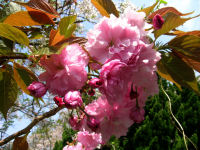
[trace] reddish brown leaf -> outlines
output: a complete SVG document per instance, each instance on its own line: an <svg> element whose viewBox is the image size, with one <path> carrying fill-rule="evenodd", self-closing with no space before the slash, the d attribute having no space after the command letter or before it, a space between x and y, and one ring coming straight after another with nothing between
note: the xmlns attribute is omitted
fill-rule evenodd
<svg viewBox="0 0 200 150"><path fill-rule="evenodd" d="M186 32L182 31L174 31L172 34L180 36L188 35L192 35L199 36L200 38L200 31L199 30L195 30L195 31Z"/></svg>
<svg viewBox="0 0 200 150"><path fill-rule="evenodd" d="M59 15L55 9L45 0L31 0L27 3L15 2L17 3L25 7L27 7L25 8L29 11L31 8L34 9L40 10L47 13L57 16L59 16Z"/></svg>
<svg viewBox="0 0 200 150"><path fill-rule="evenodd" d="M161 14L159 15L163 16L168 13L170 12L175 14L179 16L184 16L192 14L193 12L188 13L184 14L180 12L173 7L165 7L163 8L162 8L152 13L152 14L148 16L149 19L153 19L153 17L157 14Z"/></svg>
<svg viewBox="0 0 200 150"><path fill-rule="evenodd" d="M84 38L80 37L74 37L66 38L62 35L60 34L59 30L51 30L49 40L49 46L52 47L57 50L61 48L63 44L67 43L68 44L77 43L81 45L83 45L88 41Z"/></svg>
<svg viewBox="0 0 200 150"><path fill-rule="evenodd" d="M4 23L9 24L13 26L30 26L37 25L50 24L54 24L53 20L47 15L44 13L40 11L19 11L19 12L12 14L5 19Z"/></svg>
<svg viewBox="0 0 200 150"><path fill-rule="evenodd" d="M12 150L28 150L28 146L29 148L28 143L26 139L26 135L25 137L19 137L15 138L15 141L14 139Z"/></svg>
<svg viewBox="0 0 200 150"><path fill-rule="evenodd" d="M190 58L182 53L181 53L177 51L173 51L173 53L174 53L186 63L194 69L199 72L200 72L200 62L199 62L195 60Z"/></svg>

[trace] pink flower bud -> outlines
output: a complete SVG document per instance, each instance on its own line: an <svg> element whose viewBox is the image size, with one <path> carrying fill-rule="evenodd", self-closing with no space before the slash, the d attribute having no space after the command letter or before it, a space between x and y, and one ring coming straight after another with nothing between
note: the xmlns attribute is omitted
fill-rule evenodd
<svg viewBox="0 0 200 150"><path fill-rule="evenodd" d="M99 127L100 125L100 121L96 119L93 117L89 117L87 120L87 124L90 129L95 132Z"/></svg>
<svg viewBox="0 0 200 150"><path fill-rule="evenodd" d="M143 108L135 108L131 111L130 116L130 117L134 122L139 123L143 121L144 120L144 116L145 112Z"/></svg>
<svg viewBox="0 0 200 150"><path fill-rule="evenodd" d="M77 116L73 116L69 119L69 123L73 130L80 130L81 126L82 128L83 123L83 119L78 119L78 117Z"/></svg>
<svg viewBox="0 0 200 150"><path fill-rule="evenodd" d="M153 21L153 27L157 30L161 28L162 28L163 23L164 25L164 20L161 15L158 14L154 16Z"/></svg>
<svg viewBox="0 0 200 150"><path fill-rule="evenodd" d="M101 86L103 83L103 81L101 79L97 78L92 78L89 82L88 84L93 88L97 88Z"/></svg>
<svg viewBox="0 0 200 150"><path fill-rule="evenodd" d="M93 96L95 95L95 90L93 89L91 89L88 91L88 95Z"/></svg>
<svg viewBox="0 0 200 150"><path fill-rule="evenodd" d="M31 95L37 98L39 98L45 95L47 91L47 89L45 85L45 84L42 83L37 81L32 82L30 85L29 85L27 89L29 90Z"/></svg>
<svg viewBox="0 0 200 150"><path fill-rule="evenodd" d="M53 98L55 99L54 100L56 104L60 107L66 104L64 103L62 98L57 96Z"/></svg>
<svg viewBox="0 0 200 150"><path fill-rule="evenodd" d="M77 107L80 107L83 103L80 92L78 91L70 91L65 95L64 100L65 106L69 109L73 109Z"/></svg>

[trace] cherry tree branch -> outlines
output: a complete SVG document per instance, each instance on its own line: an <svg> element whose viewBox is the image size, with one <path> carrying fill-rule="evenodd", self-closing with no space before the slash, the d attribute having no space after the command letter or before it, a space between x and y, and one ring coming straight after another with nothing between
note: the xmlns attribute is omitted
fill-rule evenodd
<svg viewBox="0 0 200 150"><path fill-rule="evenodd" d="M0 146L4 145L5 144L19 136L29 133L32 128L39 122L46 118L48 118L54 115L58 112L64 108L65 107L58 107L53 109L48 112L47 112L42 115L35 117L29 125L23 129L15 133L0 141Z"/></svg>

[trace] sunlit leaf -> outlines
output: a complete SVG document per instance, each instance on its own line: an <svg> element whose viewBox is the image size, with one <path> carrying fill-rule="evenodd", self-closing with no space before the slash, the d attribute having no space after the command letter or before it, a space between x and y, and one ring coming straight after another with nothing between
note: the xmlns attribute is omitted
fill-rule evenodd
<svg viewBox="0 0 200 150"><path fill-rule="evenodd" d="M178 36L171 40L168 44L172 49L173 51L177 51L192 59L200 62L200 38L199 36L191 35L185 35L181 36Z"/></svg>
<svg viewBox="0 0 200 150"><path fill-rule="evenodd" d="M68 16L63 18L62 18L59 24L60 34L65 36L65 38L69 38L75 30L76 28L76 24L73 23L76 21L76 16Z"/></svg>
<svg viewBox="0 0 200 150"><path fill-rule="evenodd" d="M7 118L7 114L9 109L13 106L17 98L18 92L17 84L13 76L13 73L12 66L8 65L6 65L4 70L2 73L2 80L0 80L0 110L4 116L4 118Z"/></svg>
<svg viewBox="0 0 200 150"><path fill-rule="evenodd" d="M146 15L147 16L151 13L159 2L158 0L157 2L153 4L153 5L146 8L144 8L138 11L140 12L144 12Z"/></svg>
<svg viewBox="0 0 200 150"><path fill-rule="evenodd" d="M27 89L28 86L34 81L38 81L38 79L32 71L31 71L27 68L17 63L14 63L14 78L16 81L18 85L26 94L30 95L30 93Z"/></svg>
<svg viewBox="0 0 200 150"><path fill-rule="evenodd" d="M166 16L165 21L161 29L155 30L154 34L155 38L157 38L161 35L167 33L171 30L174 29L179 26L183 24L187 21L193 18L181 18L180 16L173 13L170 13L166 14Z"/></svg>
<svg viewBox="0 0 200 150"><path fill-rule="evenodd" d="M158 62L157 65L157 71L159 75L167 80L172 82L175 83L178 88L181 89L181 87L177 82L176 83L166 69L162 61L162 60Z"/></svg>
<svg viewBox="0 0 200 150"><path fill-rule="evenodd" d="M25 136L23 137L16 137L13 143L12 150L28 150L29 144L28 146L27 137Z"/></svg>
<svg viewBox="0 0 200 150"><path fill-rule="evenodd" d="M175 31L171 34L181 36L186 35L190 35L199 36L200 38L200 31L198 30L194 30L196 31L183 32L185 31Z"/></svg>
<svg viewBox="0 0 200 150"><path fill-rule="evenodd" d="M173 7L165 7L163 8L162 8L152 13L152 14L148 16L149 19L153 19L153 17L157 14L161 15L162 16L163 16L170 12L175 14L179 16L184 16L192 14L194 12L186 13L184 14L180 12L176 9Z"/></svg>
<svg viewBox="0 0 200 150"><path fill-rule="evenodd" d="M21 44L27 45L28 47L29 43L29 40L25 33L18 29L9 25L4 23L0 23L0 36L1 36L15 42L17 42Z"/></svg>
<svg viewBox="0 0 200 150"><path fill-rule="evenodd" d="M9 24L13 26L30 26L39 25L50 24L54 24L53 20L46 14L40 11L36 11L38 10L34 11L22 11L12 14L5 19L4 22L4 23Z"/></svg>
<svg viewBox="0 0 200 150"><path fill-rule="evenodd" d="M164 68L174 81L179 84L179 85L184 86L193 90L198 94L200 94L197 84L197 83L193 69L189 66L183 61L178 57L176 56L172 53L168 53L164 55L162 55L161 61ZM172 79L171 81L173 82Z"/></svg>
<svg viewBox="0 0 200 150"><path fill-rule="evenodd" d="M110 17L110 14L113 14L117 17L119 17L119 13L116 8L113 2L111 1L113 0L91 0L92 4L95 6L102 16Z"/></svg>

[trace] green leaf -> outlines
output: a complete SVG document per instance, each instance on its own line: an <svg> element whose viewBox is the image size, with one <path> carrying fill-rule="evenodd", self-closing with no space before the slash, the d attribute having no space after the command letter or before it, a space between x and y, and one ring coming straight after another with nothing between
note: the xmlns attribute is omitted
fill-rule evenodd
<svg viewBox="0 0 200 150"><path fill-rule="evenodd" d="M17 63L14 63L14 78L16 81L18 85L26 94L30 95L30 93L27 89L28 86L34 81L38 81L38 79L32 71L31 71L27 68Z"/></svg>
<svg viewBox="0 0 200 150"><path fill-rule="evenodd" d="M10 25L2 23L0 23L0 36L1 36L15 42L19 42L17 43L23 44L27 46L29 45L29 40L26 34L20 30L14 27L13 27Z"/></svg>
<svg viewBox="0 0 200 150"><path fill-rule="evenodd" d="M2 72L3 76L2 78L4 79L0 80L0 110L3 114L5 119L6 117L7 119L7 113L9 109L13 106L17 98L18 92L17 84L13 76L13 73L12 66L8 65L5 66L5 71Z"/></svg>
<svg viewBox="0 0 200 150"><path fill-rule="evenodd" d="M119 17L119 13L116 8L113 2L111 1L113 0L91 0L92 4L95 6L102 16L110 17L110 14L113 14L117 17Z"/></svg>
<svg viewBox="0 0 200 150"><path fill-rule="evenodd" d="M144 12L146 15L147 16L151 13L159 2L159 0L158 1L151 6L150 6L146 8L144 8L138 11L139 12Z"/></svg>
<svg viewBox="0 0 200 150"><path fill-rule="evenodd" d="M156 39L161 35L167 33L171 30L174 29L179 26L182 25L187 21L193 18L181 18L180 16L173 13L167 13L165 16L166 18L164 23L161 29L155 30L154 35Z"/></svg>
<svg viewBox="0 0 200 150"><path fill-rule="evenodd" d="M193 69L190 67L183 61L178 57L176 56L172 53L167 53L163 55L161 61L163 65L163 66L167 72L171 77L174 81L182 86L184 86L193 90L198 94L200 94L197 84L197 83Z"/></svg>
<svg viewBox="0 0 200 150"><path fill-rule="evenodd" d="M60 34L65 36L65 38L69 38L75 30L76 28L76 24L73 23L76 21L76 16L69 16L67 17L62 18L59 24Z"/></svg>

